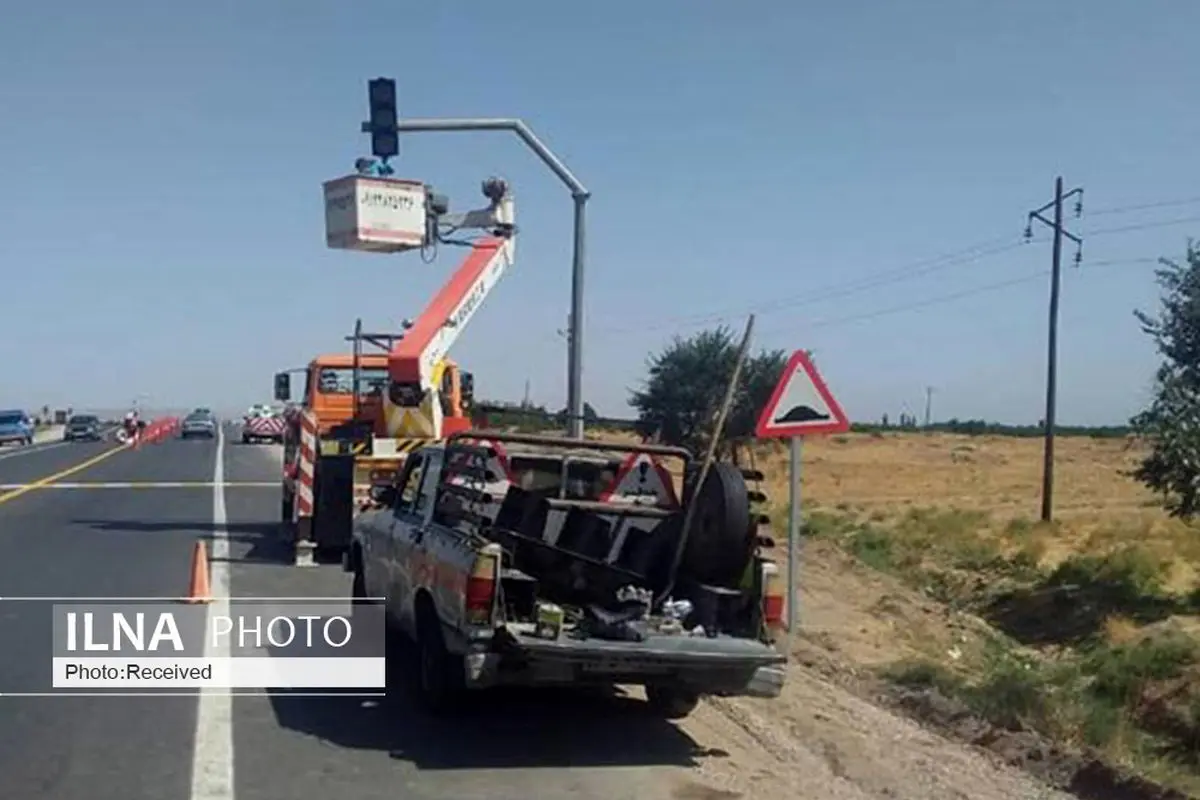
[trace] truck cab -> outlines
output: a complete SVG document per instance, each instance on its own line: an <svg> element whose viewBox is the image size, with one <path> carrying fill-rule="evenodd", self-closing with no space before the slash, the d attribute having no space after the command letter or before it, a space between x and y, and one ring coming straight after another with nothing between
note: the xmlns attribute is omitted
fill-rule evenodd
<svg viewBox="0 0 1200 800"><path fill-rule="evenodd" d="M293 405L285 413L278 432L285 449L281 518L287 525L303 518L317 550L325 554L340 554L350 542L352 517L372 505L371 486L392 484L410 451L438 437L402 437L394 433L390 417L399 411L389 399L388 352L357 353L317 355L303 370L304 384L299 406ZM473 382L471 375L459 372L457 365L447 359L436 365L443 390L439 394L444 419L453 431L471 427L466 415L471 406ZM296 503L301 427L307 424L316 436L311 469L312 506L298 517ZM275 375L275 400L287 403L291 398L291 372L282 372ZM275 427L258 429L253 424L265 425L262 420L248 420L243 432L243 441L274 436Z"/></svg>
<svg viewBox="0 0 1200 800"><path fill-rule="evenodd" d="M385 437L389 435L387 407L389 382L387 353L365 353L357 356L358 368L358 395L356 403L354 387L356 357L352 354L328 354L315 357L304 370L304 387L299 402L316 416L320 434L325 435L346 424L357 423L370 435ZM445 417L462 419L469 415L473 400L473 375L459 370L458 365L447 359L442 364L442 404ZM277 399L290 400L290 374L280 372L276 377ZM285 393L277 390L283 386L289 387Z"/></svg>

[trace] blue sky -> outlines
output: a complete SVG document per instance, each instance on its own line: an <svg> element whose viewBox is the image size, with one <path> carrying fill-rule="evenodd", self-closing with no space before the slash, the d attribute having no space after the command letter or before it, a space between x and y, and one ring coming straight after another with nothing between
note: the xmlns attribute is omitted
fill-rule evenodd
<svg viewBox="0 0 1200 800"><path fill-rule="evenodd" d="M1200 201L1103 214L1095 212L1200 196L1197 30L1200 5L1193 2L910 0L904 3L698 2L339 3L268 0L199 4L70 1L56 4L11 4L0 32L0 166L6 188L0 213L0 271L7 301L0 313L0 362L6 365L0 405L118 406L139 395L149 404L242 407L270 396L271 373L340 346L357 316L378 330L417 313L458 262L336 252L324 248L321 182L348 173L369 142L359 131L370 76L397 78L403 116L521 116L590 188L584 382L586 398L604 413L620 416L649 355L670 339L724 319L734 327L758 307L758 346L811 349L831 386L854 419L922 410L926 386L935 386L934 415L1037 421L1044 389L1048 245L1044 241L951 263L927 261L981 244L1018 241L1028 211L1050 200L1056 173L1085 189L1085 266L1064 273L1059 418L1066 424L1123 421L1145 400L1156 356L1130 311L1156 304L1152 257L1181 254L1200 226ZM457 210L480 205L479 180L496 172L515 186L521 232L517 261L452 352L488 398L519 400L528 379L533 400L560 408L565 398L565 322L569 293L571 203L564 187L514 138L503 134L421 134L405 137L396 171L448 191Z"/></svg>

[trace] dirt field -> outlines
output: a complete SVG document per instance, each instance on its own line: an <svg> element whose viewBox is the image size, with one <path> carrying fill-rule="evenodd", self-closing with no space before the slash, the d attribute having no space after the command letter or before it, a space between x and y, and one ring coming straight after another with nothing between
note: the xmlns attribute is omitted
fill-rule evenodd
<svg viewBox="0 0 1200 800"><path fill-rule="evenodd" d="M997 669L996 643L1003 640L1006 660L1021 647L977 613L978 597L1014 576L1045 576L1070 557L1102 557L1131 543L1160 559L1165 591L1194 590L1200 554L1194 529L1164 516L1151 495L1123 473L1134 466L1140 453L1123 440L1060 438L1057 451L1056 524L1040 526L1041 440L910 434L856 434L815 440L805 444L802 493L807 528L801 574L801 631L792 648L797 662L783 698L773 702L742 700L710 702L684 724L699 741L718 739L739 750L738 767L705 766L678 797L747 797L784 786L808 788L826 797L967 798L1060 796L1008 765L1019 765L1063 789L1094 767L1093 756L1188 789L1196 784L1191 770L1152 756L1129 736L1115 734L1095 747L1084 741L1088 721L1051 726L1058 739L969 725L964 744L960 712L949 712L921 727L896 710L895 696L881 697L880 673L914 661L985 680ZM787 498L786 452L770 445L757 452L754 466L763 471L777 537L783 540ZM1115 613L1095 621L1102 637L1128 642L1157 622ZM1146 793L1119 794L1105 789L1079 796L1184 797ZM1063 649L1060 641L1032 651L1034 658ZM1087 755L1078 758L1058 752L1059 742Z"/></svg>
<svg viewBox="0 0 1200 800"><path fill-rule="evenodd" d="M971 437L942 434L895 433L891 434L855 434L816 438L804 444L804 501L822 507L895 510L915 506L938 506L987 511L1001 516L1037 518L1040 508L1043 443L1041 439L992 436ZM1153 496L1121 473L1134 467L1141 453L1125 439L1057 438L1056 443L1055 476L1056 517L1065 518L1138 514L1148 507L1156 507ZM769 474L769 493L783 501L786 497L786 458L781 446L770 448L759 460L759 468Z"/></svg>

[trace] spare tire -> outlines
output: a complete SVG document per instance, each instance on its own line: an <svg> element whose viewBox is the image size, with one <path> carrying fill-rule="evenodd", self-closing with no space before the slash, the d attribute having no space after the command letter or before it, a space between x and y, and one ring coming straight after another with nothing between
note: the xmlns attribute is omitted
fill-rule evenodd
<svg viewBox="0 0 1200 800"><path fill-rule="evenodd" d="M690 473L685 482L684 497L697 504L680 568L681 577L704 584L733 588L739 584L751 552L750 502L744 477L740 469L728 463L713 463L698 492L695 486L699 470Z"/></svg>

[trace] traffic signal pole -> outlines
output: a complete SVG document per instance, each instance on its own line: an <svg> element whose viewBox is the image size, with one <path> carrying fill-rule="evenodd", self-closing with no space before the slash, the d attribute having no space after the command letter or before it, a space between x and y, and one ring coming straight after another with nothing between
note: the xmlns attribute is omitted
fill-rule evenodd
<svg viewBox="0 0 1200 800"><path fill-rule="evenodd" d="M583 306L586 228L586 204L591 194L571 171L533 132L522 120L515 118L450 118L400 119L396 111L394 80L373 78L368 85L373 120L362 124L362 132L372 134L374 149L384 148L374 153L385 161L399 151L397 133L442 132L507 131L516 134L539 158L571 192L574 206L574 234L568 344L567 433L571 438L584 439L584 422L582 388Z"/></svg>

